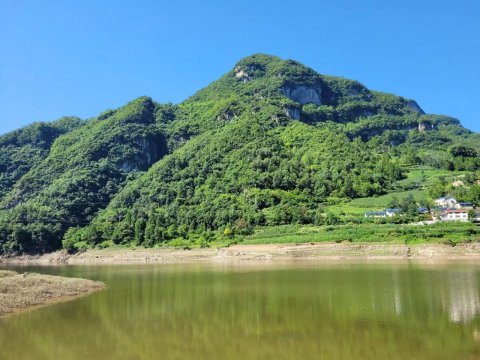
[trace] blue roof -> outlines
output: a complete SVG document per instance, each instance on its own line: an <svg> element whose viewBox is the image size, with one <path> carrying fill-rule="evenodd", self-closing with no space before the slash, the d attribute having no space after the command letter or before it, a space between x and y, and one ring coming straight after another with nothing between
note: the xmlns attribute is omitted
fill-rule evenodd
<svg viewBox="0 0 480 360"><path fill-rule="evenodd" d="M383 211L374 211L370 212L366 212L365 215L385 215L385 212Z"/></svg>
<svg viewBox="0 0 480 360"><path fill-rule="evenodd" d="M387 208L386 211L389 212L399 212L402 210L399 208Z"/></svg>

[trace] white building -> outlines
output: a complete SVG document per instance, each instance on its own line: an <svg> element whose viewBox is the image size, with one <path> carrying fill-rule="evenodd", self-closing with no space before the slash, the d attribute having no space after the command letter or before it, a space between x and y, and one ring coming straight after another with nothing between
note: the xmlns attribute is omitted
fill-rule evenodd
<svg viewBox="0 0 480 360"><path fill-rule="evenodd" d="M434 201L436 206L438 207L445 208L458 208L458 203L456 199L450 196L445 196L447 197L442 197L437 199Z"/></svg>
<svg viewBox="0 0 480 360"><path fill-rule="evenodd" d="M464 209L459 209L461 210L455 209L450 209L445 211L445 212L441 214L440 219L443 221L468 221L468 210Z"/></svg>
<svg viewBox="0 0 480 360"><path fill-rule="evenodd" d="M397 208L389 208L385 210L385 212L386 216L391 217L398 215L401 211L401 209Z"/></svg>
<svg viewBox="0 0 480 360"><path fill-rule="evenodd" d="M385 218L387 216L385 211L370 211L372 212L367 212L363 215L367 218L369 217L378 218Z"/></svg>

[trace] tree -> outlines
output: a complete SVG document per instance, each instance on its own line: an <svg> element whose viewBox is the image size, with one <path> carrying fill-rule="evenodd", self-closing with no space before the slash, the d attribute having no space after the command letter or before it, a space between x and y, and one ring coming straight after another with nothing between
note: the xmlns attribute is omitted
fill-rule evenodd
<svg viewBox="0 0 480 360"><path fill-rule="evenodd" d="M478 152L474 149L470 147L462 145L455 145L457 146L452 146L449 150L450 154L454 157L468 157L466 158L472 157L476 157Z"/></svg>
<svg viewBox="0 0 480 360"><path fill-rule="evenodd" d="M415 199L411 193L409 193L407 197L404 198L401 202L401 206L402 212L409 216L417 216L418 214L418 209L417 204Z"/></svg>
<svg viewBox="0 0 480 360"><path fill-rule="evenodd" d="M428 190L430 196L435 199L445 195L445 188L446 188L445 184L443 184L441 180L438 180L433 183Z"/></svg>
<svg viewBox="0 0 480 360"><path fill-rule="evenodd" d="M401 204L399 200L396 196L392 196L387 205L389 209L390 208L397 208L401 207Z"/></svg>
<svg viewBox="0 0 480 360"><path fill-rule="evenodd" d="M473 210L469 210L468 215L469 222L470 221L476 221L477 217L476 211L472 209Z"/></svg>

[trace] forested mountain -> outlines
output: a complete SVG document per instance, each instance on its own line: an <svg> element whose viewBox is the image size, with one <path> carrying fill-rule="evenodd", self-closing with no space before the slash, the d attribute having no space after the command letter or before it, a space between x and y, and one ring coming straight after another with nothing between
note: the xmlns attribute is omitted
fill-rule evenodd
<svg viewBox="0 0 480 360"><path fill-rule="evenodd" d="M82 125L81 119L73 117L66 117L51 123L35 123L31 125L4 135L0 137L0 198L10 191L16 182L32 168L46 158L55 139L61 135Z"/></svg>
<svg viewBox="0 0 480 360"><path fill-rule="evenodd" d="M370 90L356 81L321 75L297 62L258 54L243 59L228 73L180 104L159 104L146 97L140 98L119 109L106 111L95 118L83 121L70 117L50 124L36 124L0 137L0 252L38 252L55 250L63 245L70 249L99 245L124 244L154 245L178 239L190 239L199 243L207 242L216 236L246 233L254 226L293 223L315 223L323 221L323 205L359 197L367 197L388 193L405 175L404 166L421 164L444 169L474 171L480 168L480 137L461 126L458 120L447 116L427 115L414 100Z"/></svg>

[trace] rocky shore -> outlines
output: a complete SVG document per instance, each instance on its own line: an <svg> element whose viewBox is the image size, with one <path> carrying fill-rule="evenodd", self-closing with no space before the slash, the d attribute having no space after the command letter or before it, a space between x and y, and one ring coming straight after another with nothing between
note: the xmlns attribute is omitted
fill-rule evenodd
<svg viewBox="0 0 480 360"><path fill-rule="evenodd" d="M480 260L480 243L467 243L454 246L442 244L427 244L415 245L371 243L367 244L337 243L311 243L307 244L277 244L255 245L238 245L222 248L209 248L183 249L167 248L149 249L141 248L131 249L121 248L113 249L91 250L76 254L72 254L62 251L36 256L0 257L0 264L37 265L67 264L71 265L110 264L167 263L209 261L209 262L258 260L262 261L291 260L299 260L304 259L321 261L342 260L418 260Z"/></svg>

